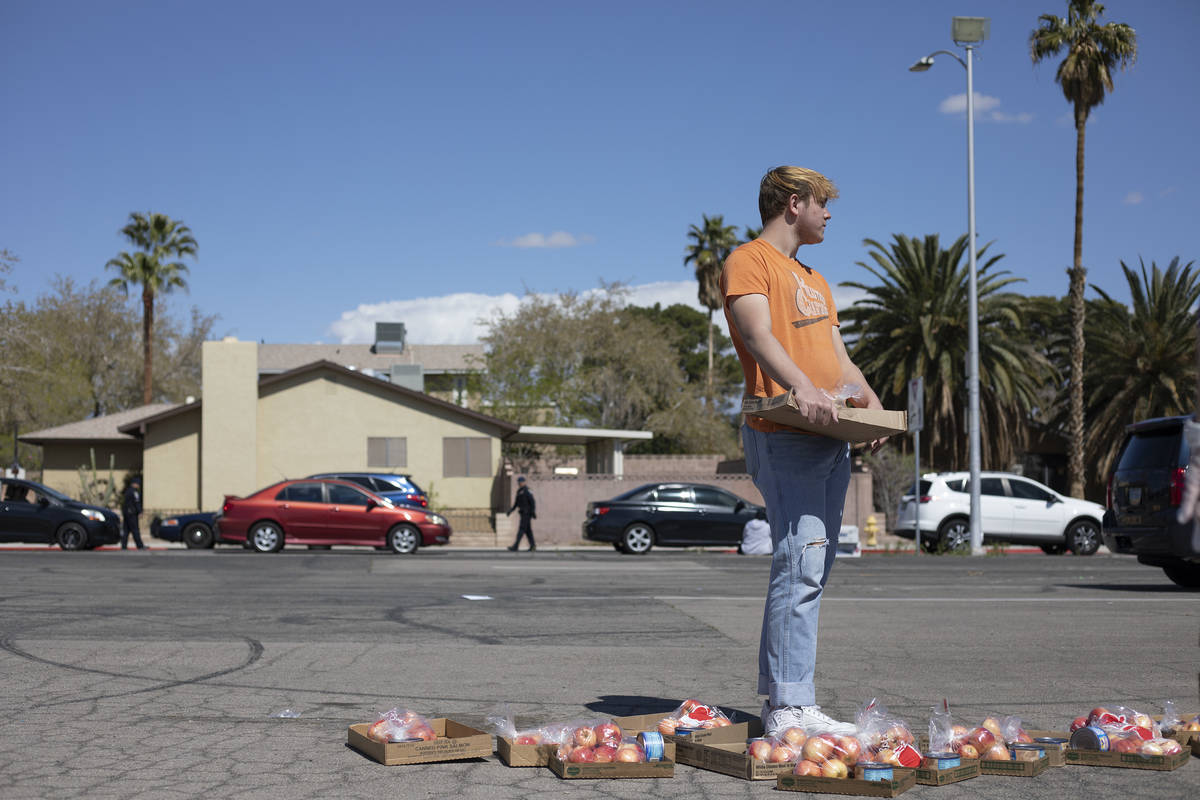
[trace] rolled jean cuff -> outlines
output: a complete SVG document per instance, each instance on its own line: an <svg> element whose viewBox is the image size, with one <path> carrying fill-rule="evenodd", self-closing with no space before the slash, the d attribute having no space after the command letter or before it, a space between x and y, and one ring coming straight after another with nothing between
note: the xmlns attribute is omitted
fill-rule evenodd
<svg viewBox="0 0 1200 800"><path fill-rule="evenodd" d="M767 676L760 675L758 679L758 693L767 696L771 706L811 706L816 704L815 693L815 685L811 683L778 683L772 684Z"/></svg>

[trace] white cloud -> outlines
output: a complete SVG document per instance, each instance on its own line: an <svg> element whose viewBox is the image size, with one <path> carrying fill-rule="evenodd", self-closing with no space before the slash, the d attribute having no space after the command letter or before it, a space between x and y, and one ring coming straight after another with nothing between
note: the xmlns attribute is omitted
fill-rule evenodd
<svg viewBox="0 0 1200 800"><path fill-rule="evenodd" d="M523 299L511 293L488 295L469 293L457 293L444 296L392 301L375 304L363 304L352 310L343 312L340 318L329 326L328 333L343 344L374 342L374 324L378 322L405 322L408 341L414 344L469 344L478 342L487 329L482 323L498 312L510 314L518 310ZM707 309L698 304L696 282L690 280L678 281L662 281L627 287L627 304L641 306L684 304L706 313ZM861 290L836 286L832 288L837 309L846 308L865 295ZM713 322L727 336L728 328L723 311L713 312ZM604 291L598 288L581 293L586 294Z"/></svg>
<svg viewBox="0 0 1200 800"><path fill-rule="evenodd" d="M996 110L1002 102L997 98L975 92L974 99L976 118L981 121L992 121L1002 123L1013 123L1026 124L1032 121L1034 115L1029 112L1012 113L1004 111ZM967 107L967 93L960 93L948 97L940 103L938 109L941 114L965 114Z"/></svg>
<svg viewBox="0 0 1200 800"><path fill-rule="evenodd" d="M576 235L562 231L556 231L549 234L545 234L533 232L508 240L499 240L493 244L497 246L523 248L561 248L572 247L595 242L594 236L586 234Z"/></svg>
<svg viewBox="0 0 1200 800"><path fill-rule="evenodd" d="M1143 194L1139 191L1131 191L1124 198L1123 203L1127 205L1134 205L1141 204L1145 199Z"/></svg>

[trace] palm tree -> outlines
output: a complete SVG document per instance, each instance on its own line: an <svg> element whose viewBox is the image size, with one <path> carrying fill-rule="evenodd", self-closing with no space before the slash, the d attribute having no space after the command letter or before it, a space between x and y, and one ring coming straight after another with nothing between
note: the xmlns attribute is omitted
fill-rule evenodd
<svg viewBox="0 0 1200 800"><path fill-rule="evenodd" d="M1059 65L1056 78L1067 101L1073 105L1076 134L1076 181L1073 264L1069 271L1069 302L1072 332L1068 444L1069 448L1068 478L1070 495L1078 497L1083 493L1084 431L1083 367L1086 271L1082 263L1082 242L1085 127L1091 109L1102 103L1107 92L1113 91L1112 72L1115 67L1123 68L1136 60L1136 34L1131 26L1121 23L1098 24L1097 18L1104 13L1104 6L1092 0L1068 0L1068 18L1043 13L1039 19L1041 24L1030 36L1031 53L1034 64L1065 50L1066 56Z"/></svg>
<svg viewBox="0 0 1200 800"><path fill-rule="evenodd" d="M143 325L143 402L148 405L152 400L152 337L154 318L154 300L158 293L169 293L176 288L188 288L182 276L189 271L182 262L168 260L189 255L195 257L197 245L190 229L181 222L158 213L142 214L135 211L121 233L140 250L134 253L122 252L106 264L106 268L116 269L120 275L109 282L128 294L130 284L142 286Z"/></svg>
<svg viewBox="0 0 1200 800"><path fill-rule="evenodd" d="M1143 418L1184 414L1192 410L1193 388L1196 384L1195 332L1199 316L1195 306L1200 298L1200 272L1193 270L1194 261L1182 266L1176 256L1164 272L1152 261L1149 272L1142 261L1140 273L1121 263L1132 301L1129 307L1117 302L1099 287L1093 287L1102 299L1089 314L1087 335L1089 364L1095 364L1086 374L1088 430L1085 440L1089 464L1094 464L1100 480L1109 473L1124 426Z"/></svg>
<svg viewBox="0 0 1200 800"><path fill-rule="evenodd" d="M963 263L968 236L961 236L947 249L942 249L937 234L919 239L896 234L889 248L872 239L863 240L875 265L857 262L879 281L878 286L846 281L840 285L864 290L867 296L839 313L855 361L886 407L903 407L907 401L907 381L914 376L924 376L927 400L926 421L931 460L935 451L947 452L954 469L967 460L965 429L968 325L969 265ZM1002 255L982 261L989 245L979 250L981 266L977 269L978 323L987 334L980 338L980 392L981 424L985 432L981 460L996 467L1010 463L1024 435L1024 416L1035 406L1039 382L1049 366L1045 358L1020 335L1022 298L1001 289L1019 280L1002 271L991 271Z"/></svg>
<svg viewBox="0 0 1200 800"><path fill-rule="evenodd" d="M720 275L726 258L739 243L735 226L724 224L723 215L708 216L702 215L702 226L691 225L687 234L691 242L687 247L683 265L694 264L698 288L698 301L708 309L708 349L706 397L710 405L713 401L713 336L712 313L723 306L723 298L720 286Z"/></svg>

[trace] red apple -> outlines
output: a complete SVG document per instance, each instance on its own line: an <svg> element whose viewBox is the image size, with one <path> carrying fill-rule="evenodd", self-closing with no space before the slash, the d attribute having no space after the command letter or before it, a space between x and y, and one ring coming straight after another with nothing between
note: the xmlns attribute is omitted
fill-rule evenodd
<svg viewBox="0 0 1200 800"><path fill-rule="evenodd" d="M803 746L802 755L806 759L820 763L829 758L833 750L833 743L821 736L815 736L807 740Z"/></svg>
<svg viewBox="0 0 1200 800"><path fill-rule="evenodd" d="M604 744L617 744L621 741L622 733L620 727L613 722L609 721L596 726L593 729L598 742Z"/></svg>
<svg viewBox="0 0 1200 800"><path fill-rule="evenodd" d="M912 733L904 725L894 725L885 732L884 738L896 742L901 742L907 744L912 744L914 740Z"/></svg>
<svg viewBox="0 0 1200 800"><path fill-rule="evenodd" d="M796 752L784 744L775 744L772 748L766 760L771 763L784 763L796 760Z"/></svg>
<svg viewBox="0 0 1200 800"><path fill-rule="evenodd" d="M797 749L802 747L808 739L807 733L801 727L791 727L784 730L780 737L784 743Z"/></svg>
<svg viewBox="0 0 1200 800"><path fill-rule="evenodd" d="M847 765L839 759L835 758L830 758L821 764L821 770L822 776L832 778L844 778L848 777L848 772Z"/></svg>
<svg viewBox="0 0 1200 800"><path fill-rule="evenodd" d="M409 727L404 732L404 738L415 738L424 741L433 741L438 737L429 724L419 723Z"/></svg>
<svg viewBox="0 0 1200 800"><path fill-rule="evenodd" d="M974 744L968 743L963 743L960 747L958 751L961 758L973 759L977 759L980 757L980 753Z"/></svg>
<svg viewBox="0 0 1200 800"><path fill-rule="evenodd" d="M1111 749L1115 752L1131 753L1138 752L1141 748L1143 744L1141 740L1135 737L1117 739L1111 745Z"/></svg>
<svg viewBox="0 0 1200 800"><path fill-rule="evenodd" d="M625 743L618 747L615 756L615 760L619 762L638 763L646 761L646 757L642 748L635 744Z"/></svg>
<svg viewBox="0 0 1200 800"><path fill-rule="evenodd" d="M1154 724L1153 720L1147 715L1143 713L1135 713L1131 721L1133 725L1145 728L1153 728Z"/></svg>
<svg viewBox="0 0 1200 800"><path fill-rule="evenodd" d="M994 735L985 728L980 727L973 730L968 737L968 741L976 747L981 753L986 751L995 744L996 740Z"/></svg>
<svg viewBox="0 0 1200 800"><path fill-rule="evenodd" d="M872 759L879 763L883 763L890 764L894 766L900 766L899 758L895 751L890 748L880 748Z"/></svg>
<svg viewBox="0 0 1200 800"><path fill-rule="evenodd" d="M766 761L771 751L773 746L770 740L763 738L757 738L749 741L747 748L747 754L753 758L760 761Z"/></svg>
<svg viewBox="0 0 1200 800"><path fill-rule="evenodd" d="M857 763L861 754L861 745L856 738L849 736L839 736L837 739L837 748L839 756L848 766L852 766Z"/></svg>
<svg viewBox="0 0 1200 800"><path fill-rule="evenodd" d="M1002 740L1004 737L1000 721L994 717L986 717L981 726L991 732L997 740Z"/></svg>
<svg viewBox="0 0 1200 800"><path fill-rule="evenodd" d="M965 737L969 732L967 728L960 724L954 724L951 728L951 735L952 739L959 739Z"/></svg>
<svg viewBox="0 0 1200 800"><path fill-rule="evenodd" d="M514 744L519 745L538 745L542 744L542 738L541 734L535 733L523 733L517 735L514 739Z"/></svg>
<svg viewBox="0 0 1200 800"><path fill-rule="evenodd" d="M987 760L1011 760L1011 755L1007 747L1001 744L993 744L985 753L983 758Z"/></svg>
<svg viewBox="0 0 1200 800"><path fill-rule="evenodd" d="M593 749L594 761L598 763L608 763L614 761L616 753L618 748L611 744L600 744Z"/></svg>
<svg viewBox="0 0 1200 800"><path fill-rule="evenodd" d="M576 746L592 748L597 744L597 737L595 732L592 727L583 726L575 729L572 733L572 738Z"/></svg>
<svg viewBox="0 0 1200 800"><path fill-rule="evenodd" d="M664 735L671 735L675 733L678 726L678 721L671 717L667 717L659 721L658 726L658 731Z"/></svg>
<svg viewBox="0 0 1200 800"><path fill-rule="evenodd" d="M1174 755L1182 752L1182 745L1177 741L1170 739L1163 739L1160 740L1164 755Z"/></svg>
<svg viewBox="0 0 1200 800"><path fill-rule="evenodd" d="M795 775L804 776L822 776L822 770L821 765L809 760L800 760L793 771Z"/></svg>
<svg viewBox="0 0 1200 800"><path fill-rule="evenodd" d="M1081 716L1074 719L1069 727L1069 731L1072 732L1086 726L1088 723L1088 718L1084 716Z"/></svg>
<svg viewBox="0 0 1200 800"><path fill-rule="evenodd" d="M596 761L595 752L592 747L584 746L577 746L570 753L568 760L573 763L588 763Z"/></svg>
<svg viewBox="0 0 1200 800"><path fill-rule="evenodd" d="M1151 756L1163 755L1165 751L1163 745L1157 740L1148 740L1140 743L1140 750L1141 754Z"/></svg>
<svg viewBox="0 0 1200 800"><path fill-rule="evenodd" d="M680 706L679 711L684 715L688 714L698 707L704 705L697 700L691 699L686 699Z"/></svg>

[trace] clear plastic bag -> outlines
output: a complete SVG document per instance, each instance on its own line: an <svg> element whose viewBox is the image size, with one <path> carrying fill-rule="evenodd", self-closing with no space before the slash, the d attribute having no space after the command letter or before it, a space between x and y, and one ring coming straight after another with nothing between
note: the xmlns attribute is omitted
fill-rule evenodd
<svg viewBox="0 0 1200 800"><path fill-rule="evenodd" d="M581 763L595 761L595 751L598 746L610 745L621 740L623 733L613 720L601 718L578 719L563 723L553 723L540 727L544 742L558 744L557 756L560 760Z"/></svg>
<svg viewBox="0 0 1200 800"><path fill-rule="evenodd" d="M494 735L508 739L513 745L539 745L544 743L544 731L539 727L522 729L518 730L509 704L503 703L497 705L491 713L486 716L484 729Z"/></svg>
<svg viewBox="0 0 1200 800"><path fill-rule="evenodd" d="M732 723L727 716L721 710L714 706L705 704L693 699L688 699L667 716L660 720L657 727L659 732L668 735L676 733L678 729L708 729L727 726Z"/></svg>
<svg viewBox="0 0 1200 800"><path fill-rule="evenodd" d="M427 718L412 710L397 707L384 712L368 729L368 738L381 742L432 741L438 737Z"/></svg>
<svg viewBox="0 0 1200 800"><path fill-rule="evenodd" d="M915 738L906 722L890 714L884 706L874 697L860 708L856 716L857 738L863 750L863 760L914 768L920 766L922 756L915 746Z"/></svg>
<svg viewBox="0 0 1200 800"><path fill-rule="evenodd" d="M842 407L846 406L855 407L865 404L862 386L852 383L850 384L840 384L831 392L821 389L822 394L829 399L837 406Z"/></svg>
<svg viewBox="0 0 1200 800"><path fill-rule="evenodd" d="M1162 718L1160 724L1160 729L1165 733L1172 733L1183 727L1183 722L1180 718L1173 700L1166 700L1164 703L1164 709Z"/></svg>

